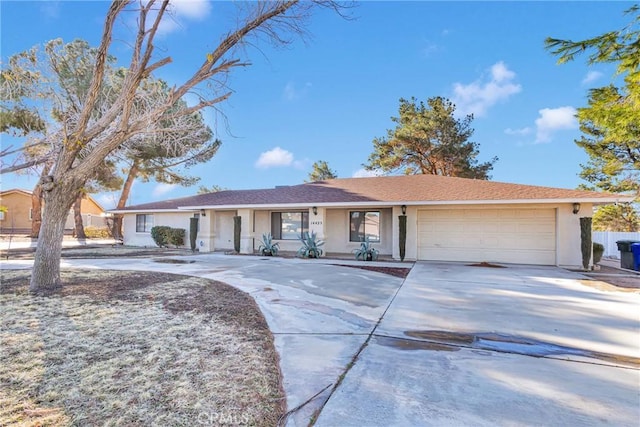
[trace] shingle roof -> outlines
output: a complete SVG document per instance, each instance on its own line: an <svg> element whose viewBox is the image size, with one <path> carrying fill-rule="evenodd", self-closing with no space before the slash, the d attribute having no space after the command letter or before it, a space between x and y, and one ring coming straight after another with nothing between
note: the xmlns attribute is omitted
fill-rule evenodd
<svg viewBox="0 0 640 427"><path fill-rule="evenodd" d="M536 186L432 175L409 175L407 176L390 176L370 178L356 178L336 179L268 189L223 191L127 207L122 211L163 210L172 210L180 208L219 207L235 207L265 205L316 205L378 203L401 204L417 204L423 202L455 202L544 201L586 201L597 202L630 201L632 197L616 194Z"/></svg>

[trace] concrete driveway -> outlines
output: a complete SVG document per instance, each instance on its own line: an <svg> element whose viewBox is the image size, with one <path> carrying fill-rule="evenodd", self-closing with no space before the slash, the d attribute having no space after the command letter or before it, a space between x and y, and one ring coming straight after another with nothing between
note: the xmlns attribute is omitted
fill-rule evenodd
<svg viewBox="0 0 640 427"><path fill-rule="evenodd" d="M606 292L583 285L581 275L550 267L509 266L505 268L474 267L451 263L420 263L414 267L357 361L324 407L317 421L317 426L502 425L621 425L637 426L640 420L640 293Z"/></svg>
<svg viewBox="0 0 640 427"><path fill-rule="evenodd" d="M121 259L63 260L63 267L98 268L162 271L204 277L226 282L253 295L271 328L280 357L288 409L292 410L287 424L305 427L314 418L317 426L510 425L637 425L640 418L640 293L601 291L579 283L585 277L553 267L509 266L503 269L475 267L452 263L417 263L406 280L378 273L330 264L358 264L348 261L283 259L209 254L180 258L185 264L169 264L150 259ZM29 262L2 262L2 268L29 267Z"/></svg>

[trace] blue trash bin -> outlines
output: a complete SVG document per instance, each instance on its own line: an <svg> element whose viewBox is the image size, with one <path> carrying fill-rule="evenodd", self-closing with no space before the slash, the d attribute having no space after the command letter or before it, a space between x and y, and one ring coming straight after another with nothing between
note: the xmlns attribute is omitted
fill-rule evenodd
<svg viewBox="0 0 640 427"><path fill-rule="evenodd" d="M632 244L631 245L631 251L633 255L633 266L634 270L639 271L640 271L640 243L634 243Z"/></svg>

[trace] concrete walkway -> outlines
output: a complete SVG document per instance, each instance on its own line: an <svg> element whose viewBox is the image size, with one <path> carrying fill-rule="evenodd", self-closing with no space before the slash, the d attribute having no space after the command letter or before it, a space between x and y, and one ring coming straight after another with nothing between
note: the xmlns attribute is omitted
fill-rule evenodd
<svg viewBox="0 0 640 427"><path fill-rule="evenodd" d="M226 282L253 295L270 325L279 355L289 410L297 408L288 419L288 425L305 426L314 418L317 426L506 425L637 425L640 415L640 293L604 292L579 283L585 276L550 267L511 266L503 269L471 267L453 263L417 263L405 281L383 274L333 265L357 263L345 260L306 260L206 254L179 258L187 264L168 264L149 259L120 259L63 260L63 267L151 270L205 277ZM1 268L31 268L28 261L1 262Z"/></svg>

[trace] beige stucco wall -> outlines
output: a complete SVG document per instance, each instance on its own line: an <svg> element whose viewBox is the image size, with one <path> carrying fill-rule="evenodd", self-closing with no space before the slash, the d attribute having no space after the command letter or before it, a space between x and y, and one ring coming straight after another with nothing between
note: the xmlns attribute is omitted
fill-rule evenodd
<svg viewBox="0 0 640 427"><path fill-rule="evenodd" d="M0 196L0 205L7 207L4 219L0 221L0 226L2 230L8 232L12 229L31 229L32 223L30 216L30 212L32 204L31 194L20 191L9 190ZM92 198L85 197L81 205L81 212L85 226L92 225L101 227L106 225L103 219L98 220L94 218L89 219L89 217L101 217L104 212ZM73 229L75 225L72 209L70 212L65 223L65 229Z"/></svg>
<svg viewBox="0 0 640 427"><path fill-rule="evenodd" d="M31 196L28 194L20 192L9 192L4 194L0 198L0 205L1 205L7 208L3 219L0 223L1 229L5 232L9 232L13 229L31 229L31 220L29 216L31 205Z"/></svg>
<svg viewBox="0 0 640 427"><path fill-rule="evenodd" d="M186 231L184 247L189 247L189 237L190 219L194 214L191 212L164 212L162 213L154 213L154 226L168 226L174 228L182 228ZM134 246L145 246L152 247L156 246L149 232L140 233L136 231L136 214L124 214L123 223L124 244Z"/></svg>
<svg viewBox="0 0 640 427"><path fill-rule="evenodd" d="M327 209L327 218L325 230L326 236L326 242L325 249L328 254L335 253L350 253L361 246L359 242L349 242L349 236L350 232L349 223L350 212L363 210L370 211L380 211L380 242L371 243L374 248L379 250L381 255L392 255L393 245L393 236L392 209L388 208L382 208L369 207L365 208L339 209Z"/></svg>
<svg viewBox="0 0 640 427"><path fill-rule="evenodd" d="M319 239L324 240L326 244L321 248L325 251L325 255L350 253L361 245L357 242L349 242L349 211L363 210L363 208L341 209L325 208L319 207L315 215L309 208L309 230L316 233ZM381 242L372 245L384 255L391 255L393 243L391 213L391 208L366 208L367 211L381 211ZM254 231L253 235L255 251L259 247L263 233L271 233L271 213L286 210L275 210L271 211L254 211ZM278 240L280 250L295 252L302 246L299 240ZM305 209L292 209L288 211L300 211Z"/></svg>
<svg viewBox="0 0 640 427"><path fill-rule="evenodd" d="M580 217L592 217L593 208L592 204L582 203L578 214L573 214L571 204L557 205L557 240L558 244L557 255L558 260L557 265L561 266L578 267L582 265L580 230Z"/></svg>
<svg viewBox="0 0 640 427"><path fill-rule="evenodd" d="M576 267L581 265L579 218L592 214L592 205L584 202L578 215L572 214L572 203L557 204L457 205L449 205L407 206L407 239L405 260L416 260L418 251L418 238L417 221L419 209L467 209L526 208L552 208L556 210L556 265ZM241 209L237 211L206 211L206 216L202 217L197 242L198 249L203 252L209 252L215 250L233 250L233 215L242 216L241 252L250 253L257 249L263 234L271 231L271 210L261 210ZM318 208L318 214L309 213L311 231L317 232L319 237L325 240L324 250L327 255L349 253L360 246L358 242L349 242L349 212L364 208ZM392 255L395 259L399 259L398 227L401 210L399 206L391 208L381 208L367 207L368 211L379 210L381 214L381 242L373 244L383 255ZM125 214L123 223L125 239L124 244L139 246L156 246L148 233L135 233L136 214ZM164 225L183 228L187 231L186 246L188 246L189 218L193 216L193 212L154 213L154 225ZM297 252L301 245L298 240L280 240L280 250ZM292 208L291 211L302 210Z"/></svg>

